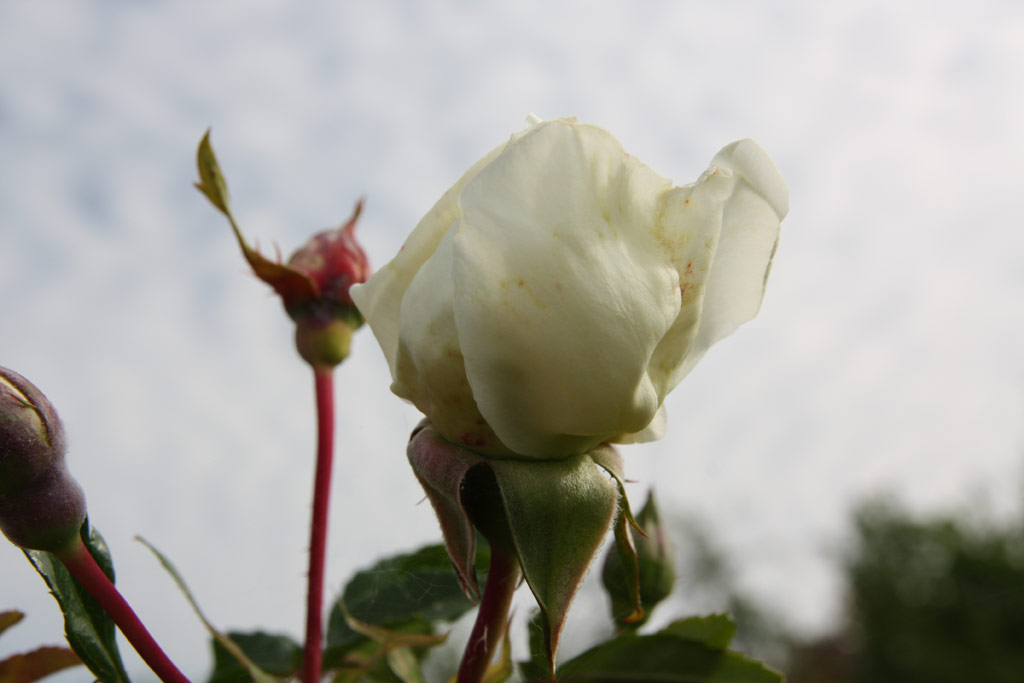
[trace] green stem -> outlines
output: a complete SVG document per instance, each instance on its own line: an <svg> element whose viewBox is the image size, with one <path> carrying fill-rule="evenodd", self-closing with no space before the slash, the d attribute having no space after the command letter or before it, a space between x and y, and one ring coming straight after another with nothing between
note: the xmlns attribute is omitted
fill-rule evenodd
<svg viewBox="0 0 1024 683"><path fill-rule="evenodd" d="M506 552L492 543L489 568L484 592L473 629L466 647L457 677L457 683L480 683L506 630L510 604L519 578L519 567L516 556L511 552Z"/></svg>
<svg viewBox="0 0 1024 683"><path fill-rule="evenodd" d="M126 601L100 567L79 538L67 549L55 553L70 573L100 604L141 657L163 683L190 683L187 679L162 650Z"/></svg>
<svg viewBox="0 0 1024 683"><path fill-rule="evenodd" d="M307 601L306 636L303 658L303 683L318 683L321 677L322 641L323 637L322 614L324 575L330 487L333 456L334 411L333 402L333 371L331 367L319 366L314 369L318 432L317 454L311 527Z"/></svg>

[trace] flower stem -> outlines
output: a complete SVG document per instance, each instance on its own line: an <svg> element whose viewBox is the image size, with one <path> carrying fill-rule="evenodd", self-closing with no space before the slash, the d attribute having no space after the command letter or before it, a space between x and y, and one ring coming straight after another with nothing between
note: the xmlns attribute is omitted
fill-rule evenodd
<svg viewBox="0 0 1024 683"><path fill-rule="evenodd" d="M519 577L519 566L515 555L492 544L491 549L489 570L484 592L473 629L466 647L457 677L457 683L479 683L488 667L507 627L508 612Z"/></svg>
<svg viewBox="0 0 1024 683"><path fill-rule="evenodd" d="M317 456L313 498L308 579L306 637L303 658L303 683L318 683L321 677L321 661L323 632L322 613L324 574L330 486L333 456L334 409L333 404L333 368L324 366L314 366L318 433Z"/></svg>
<svg viewBox="0 0 1024 683"><path fill-rule="evenodd" d="M70 573L97 601L104 609L140 656L150 667L160 680L166 683L190 683L187 679L162 650L126 601L96 562L81 540L81 538L64 550L55 553Z"/></svg>

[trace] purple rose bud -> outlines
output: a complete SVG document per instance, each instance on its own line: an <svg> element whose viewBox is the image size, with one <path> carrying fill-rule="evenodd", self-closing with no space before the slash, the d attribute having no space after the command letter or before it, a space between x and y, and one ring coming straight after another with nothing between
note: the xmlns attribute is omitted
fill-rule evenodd
<svg viewBox="0 0 1024 683"><path fill-rule="evenodd" d="M66 444L63 427L51 403L33 384L17 373L0 366L0 530L15 544L24 548L53 551L62 547L77 536L86 514L84 494L67 469L65 461Z"/></svg>

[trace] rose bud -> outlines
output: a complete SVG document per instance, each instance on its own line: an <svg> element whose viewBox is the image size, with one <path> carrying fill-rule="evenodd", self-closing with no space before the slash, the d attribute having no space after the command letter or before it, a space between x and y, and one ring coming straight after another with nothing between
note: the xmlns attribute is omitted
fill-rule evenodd
<svg viewBox="0 0 1024 683"><path fill-rule="evenodd" d="M602 581L612 600L611 608L613 618L622 625L631 624L638 627L648 619L653 608L671 594L675 580L675 549L661 520L652 489L644 507L636 517L637 523L646 536L636 534L632 536L636 554L637 580L640 602L643 608L643 616L639 619L630 619L635 609L626 585L629 578L624 568L622 555L613 548L607 554L602 573Z"/></svg>
<svg viewBox="0 0 1024 683"><path fill-rule="evenodd" d="M34 385L16 372L0 367L0 529L9 540L22 548L53 551L61 548L76 538L86 515L84 494L67 469L65 461L65 439L63 427L51 403Z"/></svg>
<svg viewBox="0 0 1024 683"><path fill-rule="evenodd" d="M296 323L296 343L301 356L311 364L336 365L347 357L352 333L363 321L348 292L352 285L365 282L370 274L370 267L364 251L354 237L355 226L362 207L361 201L348 222L341 227L314 235L307 244L295 252L286 266L306 276L314 285L315 295L293 301L283 298L286 309Z"/></svg>
<svg viewBox="0 0 1024 683"><path fill-rule="evenodd" d="M787 188L770 158L755 142L744 140L725 146L695 183L677 187L626 152L608 131L570 119L536 120L470 168L421 220L396 256L363 285L353 285L350 296L373 330L391 370L393 392L416 405L428 418L413 435L406 453L439 519L451 559L467 592L475 593L475 529L498 538L499 560L506 536L542 612L547 659L553 673L559 633L573 595L613 521L632 567L638 563L625 524L630 520L621 459L612 444L658 439L664 430L663 401L711 345L757 314L788 202ZM632 581L633 612L640 613L638 583Z"/></svg>
<svg viewBox="0 0 1024 683"><path fill-rule="evenodd" d="M355 226L362 209L362 201L358 202L350 219L340 227L317 234L285 263L268 259L247 243L231 211L226 183L210 143L208 130L197 151L197 163L200 179L196 186L228 219L245 258L256 276L275 290L289 315L296 323L296 342L299 353L312 367L334 367L348 356L352 332L364 322L348 293L352 285L366 281L370 273L367 256L354 237Z"/></svg>
<svg viewBox="0 0 1024 683"><path fill-rule="evenodd" d="M712 345L758 313L789 196L785 184L768 155L752 140L737 141L723 148L696 182L677 187L624 150L606 130L570 119L535 121L473 166L425 215L393 260L350 294L382 346L393 377L392 391L416 405L447 440L486 456L555 460L587 452L604 443L648 441L660 438L664 429L662 401Z"/></svg>

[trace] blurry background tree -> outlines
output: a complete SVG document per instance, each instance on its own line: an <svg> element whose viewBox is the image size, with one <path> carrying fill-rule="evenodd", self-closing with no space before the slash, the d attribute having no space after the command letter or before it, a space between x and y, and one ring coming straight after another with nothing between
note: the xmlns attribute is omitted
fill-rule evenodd
<svg viewBox="0 0 1024 683"><path fill-rule="evenodd" d="M1024 680L1024 519L1005 525L991 521L975 523L968 518L950 516L916 519L890 504L876 502L862 507L856 518L857 541L845 567L850 601L848 621L836 636L813 643L793 645L789 670L792 683L826 680L821 672L829 671L827 680L881 683L900 681L955 682L982 681L994 683Z"/></svg>
<svg viewBox="0 0 1024 683"><path fill-rule="evenodd" d="M730 559L721 553L697 525L675 523L686 532L678 541L683 557L679 572L685 600L708 610L730 610L738 624L734 648L760 658L787 673L789 683L921 683L1018 682L1024 679L1024 519L1003 522L950 513L925 517L912 515L890 501L876 500L862 505L853 517L854 541L843 556L847 599L846 615L833 633L807 642L788 634L780 618L736 590Z"/></svg>

